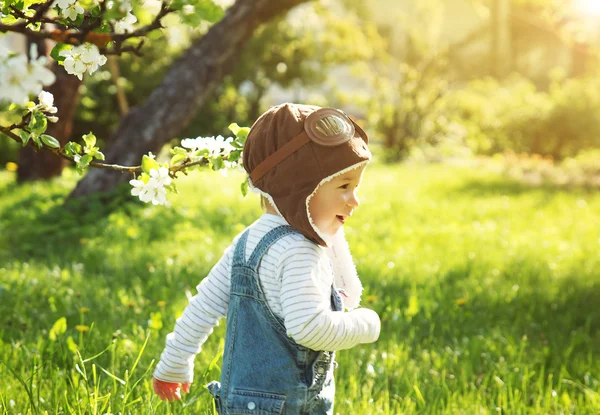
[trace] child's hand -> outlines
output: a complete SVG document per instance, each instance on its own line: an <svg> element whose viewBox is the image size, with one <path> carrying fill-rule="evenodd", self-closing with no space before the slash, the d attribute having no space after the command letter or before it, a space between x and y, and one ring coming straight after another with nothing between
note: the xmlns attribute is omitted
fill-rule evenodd
<svg viewBox="0 0 600 415"><path fill-rule="evenodd" d="M180 387L184 392L189 393L189 383L179 383L167 382L159 380L160 379L153 378L153 388L155 393L159 396L161 400L165 400L171 401L176 400L180 400L181 396Z"/></svg>

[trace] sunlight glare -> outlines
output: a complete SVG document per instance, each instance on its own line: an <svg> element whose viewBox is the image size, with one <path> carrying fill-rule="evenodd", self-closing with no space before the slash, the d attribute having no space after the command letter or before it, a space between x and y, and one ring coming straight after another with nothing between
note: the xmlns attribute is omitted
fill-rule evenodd
<svg viewBox="0 0 600 415"><path fill-rule="evenodd" d="M577 7L580 12L587 15L591 15L600 16L600 0L577 0Z"/></svg>

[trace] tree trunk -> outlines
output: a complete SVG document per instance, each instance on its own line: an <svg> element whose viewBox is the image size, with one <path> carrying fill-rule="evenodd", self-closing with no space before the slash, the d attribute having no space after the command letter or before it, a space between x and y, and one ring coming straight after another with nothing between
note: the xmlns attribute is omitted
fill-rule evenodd
<svg viewBox="0 0 600 415"><path fill-rule="evenodd" d="M58 109L57 115L60 120L56 123L48 123L46 134L53 136L64 146L70 139L76 107L78 102L80 81L77 77L67 74L63 67L54 62L52 69L56 77L55 83L45 90L52 93L55 99L54 104ZM63 169L65 160L52 153L44 151L37 152L30 146L20 149L17 176L17 182L22 182L47 179L60 175ZM40 56L46 54L45 45L38 43L38 51Z"/></svg>
<svg viewBox="0 0 600 415"><path fill-rule="evenodd" d="M157 153L165 143L186 127L224 77L232 71L233 65L237 62L244 43L259 25L307 0L238 0L227 12L224 18L216 24L200 39L195 42L173 65L161 83L152 93L145 103L132 109L122 120L110 147L106 154L106 162L124 165L138 165L143 155L150 151ZM78 197L98 193L105 193L114 190L117 185L130 179L130 175L103 169L91 169L77 186L69 197Z"/></svg>
<svg viewBox="0 0 600 415"><path fill-rule="evenodd" d="M501 79L507 76L511 70L512 55L511 34L511 5L510 0L493 0L491 11L491 42L492 58L490 61L493 66L491 69L492 74Z"/></svg>

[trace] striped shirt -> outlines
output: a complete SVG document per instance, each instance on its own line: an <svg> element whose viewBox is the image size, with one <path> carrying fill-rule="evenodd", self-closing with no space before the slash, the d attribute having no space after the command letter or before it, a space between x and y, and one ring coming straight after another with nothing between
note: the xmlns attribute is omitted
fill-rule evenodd
<svg viewBox="0 0 600 415"><path fill-rule="evenodd" d="M298 233L284 236L272 245L264 255L258 269L259 276L267 302L273 312L284 320L288 335L299 344L314 350L327 350L332 351L350 348L358 344L375 341L379 334L379 327L361 309L345 312L331 310L331 288L334 278L330 260L323 248ZM197 287L198 293L193 297L176 323L174 331L167 336L166 345L154 373L155 378L169 382L191 382L193 378L193 365L194 359L220 318L226 316L229 301L230 275L234 248L241 234L239 234L207 276ZM283 217L266 213L250 226L245 255L247 260L263 236L272 229L288 223Z"/></svg>

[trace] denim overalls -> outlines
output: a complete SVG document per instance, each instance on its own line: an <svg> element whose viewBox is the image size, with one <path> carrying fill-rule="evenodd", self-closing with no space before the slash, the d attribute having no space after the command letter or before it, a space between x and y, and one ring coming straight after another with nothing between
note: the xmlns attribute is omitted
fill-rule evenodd
<svg viewBox="0 0 600 415"><path fill-rule="evenodd" d="M221 376L221 383L214 381L207 386L214 398L220 415L253 414L260 415L283 414L289 415L332 414L335 389L333 374L335 352L314 351L298 344L287 336L283 320L271 311L259 282L258 269L261 259L270 246L283 236L299 232L290 226L280 226L268 232L259 242L248 262L244 261L248 231L244 232L236 245L233 258L225 346ZM340 296L332 285L331 306L334 311L341 311L343 307Z"/></svg>

